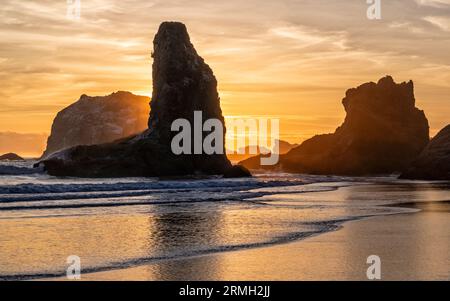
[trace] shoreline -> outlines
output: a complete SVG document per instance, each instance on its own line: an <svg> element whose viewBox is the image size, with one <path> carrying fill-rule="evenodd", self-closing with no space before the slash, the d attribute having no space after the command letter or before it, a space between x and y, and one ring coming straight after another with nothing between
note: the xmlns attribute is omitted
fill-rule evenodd
<svg viewBox="0 0 450 301"><path fill-rule="evenodd" d="M178 281L225 280L238 281L257 280L366 280L367 257L371 255L379 255L382 261L382 280L450 280L448 268L450 262L448 256L450 252L450 235L446 233L450 226L450 222L446 216L450 211L450 201L435 202L417 202L393 204L389 207L403 207L419 211L402 212L384 215L363 217L338 223L336 229L322 233L316 233L303 239L268 246L214 253L159 261L137 266L90 273L82 275L82 281L125 280L149 281L172 280ZM422 255L417 254L417 247L414 243L418 238L425 243ZM431 251L439 254L430 267L427 255ZM424 236L422 226L432 223L438 226L424 229L431 232ZM64 277L44 279L47 280L66 280ZM404 256L409 252L415 252L413 257ZM447 257L445 263L437 259ZM408 258L414 262L408 262Z"/></svg>

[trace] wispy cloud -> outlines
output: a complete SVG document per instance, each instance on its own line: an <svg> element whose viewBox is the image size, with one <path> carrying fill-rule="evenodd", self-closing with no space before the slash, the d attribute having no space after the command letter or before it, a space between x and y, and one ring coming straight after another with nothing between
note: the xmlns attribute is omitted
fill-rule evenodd
<svg viewBox="0 0 450 301"><path fill-rule="evenodd" d="M450 17L444 17L432 16L431 16L424 17L424 21L425 20L440 28L441 30L449 32L450 30Z"/></svg>
<svg viewBox="0 0 450 301"><path fill-rule="evenodd" d="M424 6L441 7L450 6L450 0L416 0L416 2L420 5Z"/></svg>
<svg viewBox="0 0 450 301"><path fill-rule="evenodd" d="M186 23L192 38L199 52L214 69L222 94L222 105L226 115L270 113L278 116L327 115L341 117L343 113L340 101L346 89L367 81L373 81L386 74L391 74L398 80L415 80L418 103L425 109L433 128L438 128L448 121L443 117L443 113L450 115L448 100L450 93L450 83L444 71L448 70L450 59L450 39L449 34L450 0L407 0L383 1L382 20L374 22L366 18L367 3L363 0L283 0L279 1L157 0L82 0L80 21L66 19L66 0L3 0L0 15L0 71L1 91L0 130L27 131L49 131L54 114L83 94L104 95L117 90L126 90L147 95L151 93L151 60L152 40L160 22L167 20L178 20ZM318 125L301 124L299 131L306 132L318 131ZM319 131L333 130L337 124L328 123Z"/></svg>

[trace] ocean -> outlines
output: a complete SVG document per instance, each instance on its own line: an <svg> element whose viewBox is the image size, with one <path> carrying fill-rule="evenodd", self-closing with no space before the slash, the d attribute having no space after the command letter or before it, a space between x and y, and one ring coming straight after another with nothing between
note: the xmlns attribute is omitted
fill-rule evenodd
<svg viewBox="0 0 450 301"><path fill-rule="evenodd" d="M101 179L58 178L49 176L41 170L32 168L33 161L0 163L0 280L18 280L63 277L68 266L67 257L75 255L81 258L82 273L89 273L134 267L163 261L288 243L340 229L345 222L375 216L415 212L419 209L397 204L446 201L450 200L449 182L401 181L394 176L376 177L352 177L297 175L280 173L256 174L253 178L229 179L214 177L200 179L186 178L163 180L147 178ZM350 193L345 187L353 187Z"/></svg>

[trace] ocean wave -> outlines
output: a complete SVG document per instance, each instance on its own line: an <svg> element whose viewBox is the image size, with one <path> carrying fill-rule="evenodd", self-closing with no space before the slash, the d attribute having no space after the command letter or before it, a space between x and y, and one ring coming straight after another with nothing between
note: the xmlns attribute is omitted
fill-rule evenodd
<svg viewBox="0 0 450 301"><path fill-rule="evenodd" d="M0 185L0 194L12 194L35 193L64 193L68 192L115 191L153 189L199 189L225 187L228 188L251 187L255 188L269 186L280 186L293 185L282 181L271 181L269 182L259 181L255 179L241 180L236 180L219 179L215 180L202 180L180 181L164 181L142 182L123 182L101 183L96 183L90 184L86 183L80 184L76 183L68 184L44 184L26 183L15 185ZM305 183L301 181L297 181L297 184Z"/></svg>
<svg viewBox="0 0 450 301"><path fill-rule="evenodd" d="M55 209L95 208L100 207L116 207L131 206L154 205L165 205L191 203L216 202L224 201L231 202L245 202L245 197L250 199L262 196L262 193L253 193L245 192L241 193L237 192L213 196L211 194L203 193L188 196L174 195L173 196L165 194L161 196L152 196L151 199L122 197L110 198L91 199L63 200L62 199L47 201L38 200L22 202L9 202L1 204L0 211L34 210ZM255 203L250 200L249 202Z"/></svg>
<svg viewBox="0 0 450 301"><path fill-rule="evenodd" d="M26 193L0 194L0 211L52 209L113 207L151 205L179 203L213 202L222 201L244 201L264 204L261 200L256 200L258 198L275 194L292 194L331 191L350 184L346 183L304 183L300 185L298 181L283 182L277 181L253 181L246 180L238 182L231 182L235 185L214 180L215 181L192 182L119 183L113 184L53 185L25 184L8 187L0 187L10 191L19 192L28 191ZM29 193L29 191L43 190L48 191L58 191L75 190L78 192L63 192ZM136 188L136 190L120 190L123 188ZM141 190L142 186L154 188Z"/></svg>
<svg viewBox="0 0 450 301"><path fill-rule="evenodd" d="M42 168L22 167L10 165L0 165L0 174L1 176L10 175L29 175L42 173L44 172Z"/></svg>

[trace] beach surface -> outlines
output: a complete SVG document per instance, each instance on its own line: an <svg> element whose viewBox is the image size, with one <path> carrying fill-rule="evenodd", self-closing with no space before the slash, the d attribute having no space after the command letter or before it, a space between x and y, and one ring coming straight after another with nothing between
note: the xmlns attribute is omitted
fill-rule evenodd
<svg viewBox="0 0 450 301"><path fill-rule="evenodd" d="M72 258L80 258L82 280L365 280L369 255L378 255L381 260L382 279L436 280L449 278L450 214L449 210L450 186L448 182L404 181L392 176L384 177L362 177L317 176L284 174L258 174L252 178L234 179L211 178L197 179L186 178L167 180L141 178L101 179L55 178L31 169L26 163L0 166L5 174L0 177L0 280L65 280Z"/></svg>
<svg viewBox="0 0 450 301"><path fill-rule="evenodd" d="M234 280L238 281L255 280L367 280L367 270L369 266L366 262L369 255L378 255L381 260L382 280L449 280L450 255L450 202L433 202L431 203L414 203L401 205L406 207L419 209L419 212L376 217L345 223L341 229L299 241L275 246L167 261L131 268L83 275L82 280L214 280Z"/></svg>

